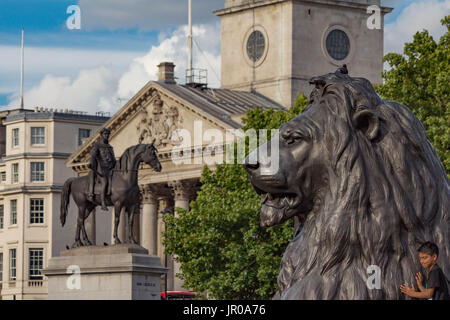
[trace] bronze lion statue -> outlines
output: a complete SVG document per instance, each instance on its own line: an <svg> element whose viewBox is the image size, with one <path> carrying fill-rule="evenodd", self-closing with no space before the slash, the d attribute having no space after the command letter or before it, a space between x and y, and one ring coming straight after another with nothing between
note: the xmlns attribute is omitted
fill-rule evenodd
<svg viewBox="0 0 450 320"><path fill-rule="evenodd" d="M311 78L310 83L314 85L308 105L301 115L283 124L273 139L279 140L278 155L274 154L271 142L266 143L267 157L273 161L278 156L279 169L269 175L264 170L269 161L258 158L258 162L251 163L248 156L244 165L255 190L261 197L260 225L266 227L278 225L290 218L297 217L298 225L293 239L284 253L278 278L278 292L274 299L410 299L400 291L400 284L415 284L415 275L420 269L417 251L418 246L425 241L432 241L440 247L438 263L448 278L450 271L450 194L449 181L434 148L427 139L424 127L409 109L402 104L380 98L368 80L349 76L346 68L340 68L337 72ZM379 269L379 287L369 286L368 280L372 273L367 270L371 265Z"/></svg>

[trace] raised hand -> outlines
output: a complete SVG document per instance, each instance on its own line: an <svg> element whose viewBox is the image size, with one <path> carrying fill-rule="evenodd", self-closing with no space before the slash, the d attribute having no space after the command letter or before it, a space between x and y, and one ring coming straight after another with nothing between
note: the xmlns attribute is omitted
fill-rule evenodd
<svg viewBox="0 0 450 320"><path fill-rule="evenodd" d="M418 285L421 285L423 280L423 276L422 276L421 272L418 272L416 275L416 280Z"/></svg>

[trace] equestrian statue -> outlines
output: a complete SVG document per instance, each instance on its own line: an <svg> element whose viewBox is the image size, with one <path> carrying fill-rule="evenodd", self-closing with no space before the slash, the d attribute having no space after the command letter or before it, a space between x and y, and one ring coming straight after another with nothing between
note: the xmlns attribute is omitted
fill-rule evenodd
<svg viewBox="0 0 450 320"><path fill-rule="evenodd" d="M89 167L91 172L86 176L69 178L64 184L61 200L61 208L60 219L63 227L65 223L71 194L78 207L78 215L75 241L71 248L92 244L87 235L84 222L99 204L104 211L109 206L114 206L114 244L121 244L117 234L121 211L124 207L128 217L128 237L127 242L137 244L133 234L133 216L139 201L138 168L141 161L147 164L156 171L160 172L162 168L157 156L157 151L153 143L147 144L140 144L127 148L118 161L116 161L113 149L109 142L110 131L105 128L100 132L101 140L96 142L92 150ZM80 238L82 232L84 243Z"/></svg>

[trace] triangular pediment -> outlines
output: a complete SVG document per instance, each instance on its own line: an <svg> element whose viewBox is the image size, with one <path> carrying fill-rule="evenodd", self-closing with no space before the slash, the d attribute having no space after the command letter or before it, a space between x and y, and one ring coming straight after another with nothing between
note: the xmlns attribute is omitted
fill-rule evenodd
<svg viewBox="0 0 450 320"><path fill-rule="evenodd" d="M199 120L202 132L209 129L217 129L225 134L226 130L239 128L240 124L232 119L229 115L212 110L201 108L184 98L182 94L178 95L157 82L150 81L124 106L115 114L68 159L67 166L78 172L85 172L90 159L90 155L93 145L100 137L101 128L107 128L111 131L110 142L114 149L116 156L120 156L128 147L141 143L149 143L154 141L160 155L168 156L176 143L176 140L172 141L172 136L176 129L184 129L191 133L191 143L195 148L199 140L194 137L194 133L199 130Z"/></svg>

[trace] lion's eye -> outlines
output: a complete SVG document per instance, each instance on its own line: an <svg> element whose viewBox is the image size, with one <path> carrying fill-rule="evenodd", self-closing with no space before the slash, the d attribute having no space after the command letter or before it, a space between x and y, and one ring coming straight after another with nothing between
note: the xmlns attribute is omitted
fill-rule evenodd
<svg viewBox="0 0 450 320"><path fill-rule="evenodd" d="M285 140L287 144L292 144L298 142L302 140L302 136L297 132L291 132L293 133L288 132L291 134L287 135L284 135L283 137Z"/></svg>

